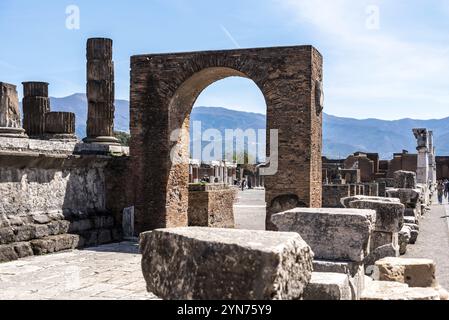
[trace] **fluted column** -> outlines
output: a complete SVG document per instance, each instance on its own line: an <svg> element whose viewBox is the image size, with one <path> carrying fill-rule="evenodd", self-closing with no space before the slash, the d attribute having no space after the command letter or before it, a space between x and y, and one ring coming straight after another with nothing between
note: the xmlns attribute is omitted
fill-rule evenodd
<svg viewBox="0 0 449 320"><path fill-rule="evenodd" d="M21 126L21 121L18 96L16 86L11 84L0 82L0 136L5 137L26 138L25 131Z"/></svg>
<svg viewBox="0 0 449 320"><path fill-rule="evenodd" d="M93 38L87 40L87 90L88 108L87 131L87 137L83 141L87 143L112 144L119 144L118 140L114 136L114 113L115 109L114 102L114 65L112 59L112 40L103 38Z"/></svg>
<svg viewBox="0 0 449 320"><path fill-rule="evenodd" d="M23 104L23 111L24 115L23 122L23 126L27 134L32 138L43 138L45 131L45 114L50 112L50 100L48 96L48 83L44 82L23 82L24 96L22 106Z"/></svg>
<svg viewBox="0 0 449 320"><path fill-rule="evenodd" d="M68 141L77 140L75 133L75 114L70 112L48 112L45 116L45 133L46 139L53 140L61 140Z"/></svg>

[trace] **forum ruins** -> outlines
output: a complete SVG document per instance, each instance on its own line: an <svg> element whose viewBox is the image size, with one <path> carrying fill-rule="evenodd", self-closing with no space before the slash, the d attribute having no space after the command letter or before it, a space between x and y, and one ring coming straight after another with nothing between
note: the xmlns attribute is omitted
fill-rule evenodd
<svg viewBox="0 0 449 320"><path fill-rule="evenodd" d="M388 162L375 153L358 152L341 161L322 157L323 57L313 46L298 46L132 56L131 61L130 115L130 148L122 146L114 136L114 65L111 39L95 38L87 40L87 137L81 141L75 136L75 114L68 112L51 112L49 84L44 82L23 82L23 121L20 112L16 85L0 82L0 263L70 250L77 250L139 238L143 274L148 291L163 299L278 299L331 300L447 300L449 296L436 279L436 262L424 258L400 258L419 240L420 224L430 212L438 179L449 176L449 158L436 157L432 131L422 128L412 130L417 142L417 155L404 150ZM212 83L231 76L245 77L254 81L263 93L267 108L267 163L243 169L233 162L217 161L205 163L189 158L189 133L190 113L199 94ZM255 187L265 188L266 230L235 229L234 208L237 192L234 182L244 177ZM204 175L209 177L209 182L201 181ZM276 130L275 140L269 130Z"/></svg>

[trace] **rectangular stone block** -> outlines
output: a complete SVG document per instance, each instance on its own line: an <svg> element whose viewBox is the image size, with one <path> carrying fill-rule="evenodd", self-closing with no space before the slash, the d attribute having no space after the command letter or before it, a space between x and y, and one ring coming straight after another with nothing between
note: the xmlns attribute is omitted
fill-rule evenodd
<svg viewBox="0 0 449 320"><path fill-rule="evenodd" d="M364 289L365 285L365 269L363 263L349 262L339 261L317 260L313 260L313 268L314 272L327 273L337 273L344 274L348 276L351 290L352 300L359 300Z"/></svg>
<svg viewBox="0 0 449 320"><path fill-rule="evenodd" d="M193 300L231 300L240 299L244 300L297 299L302 298L304 289L311 279L313 254L310 248L297 233L192 227L190 228L161 229L141 234L142 268L148 291L163 299L177 300L182 299Z"/></svg>
<svg viewBox="0 0 449 320"><path fill-rule="evenodd" d="M348 277L346 274L336 273L329 273L313 272L311 280L307 286L304 291L304 300L352 300L351 290Z"/></svg>
<svg viewBox="0 0 449 320"><path fill-rule="evenodd" d="M195 190L194 185L191 185L189 192L188 221L189 226L207 227L226 228L234 228L235 225L234 220L234 213L233 206L236 194L234 189L221 187L215 190Z"/></svg>
<svg viewBox="0 0 449 320"><path fill-rule="evenodd" d="M357 209L371 209L376 211L376 220L375 229L376 231L396 233L400 231L403 225L404 221L404 216L405 206L400 203L396 203L380 200L357 200L349 203L349 207Z"/></svg>
<svg viewBox="0 0 449 320"><path fill-rule="evenodd" d="M314 253L316 259L331 260L337 260L361 262L369 252L370 235L374 227L375 219L375 210L324 208L297 208L292 210L273 215L271 220L275 224L279 231L297 232L311 247Z"/></svg>
<svg viewBox="0 0 449 320"><path fill-rule="evenodd" d="M347 197L341 199L341 204L346 208L350 208L350 203L354 201L382 201L394 203L401 203L400 199L394 198L376 197L360 195L356 195L356 196Z"/></svg>
<svg viewBox="0 0 449 320"><path fill-rule="evenodd" d="M375 262L374 279L382 281L390 281L404 283L412 287L436 287L437 283L435 275L435 271L436 267L434 261L429 259L417 259L395 258L386 258Z"/></svg>
<svg viewBox="0 0 449 320"><path fill-rule="evenodd" d="M407 171L398 171L394 172L394 186L395 188L406 189L414 189L417 187L416 174L415 172Z"/></svg>
<svg viewBox="0 0 449 320"><path fill-rule="evenodd" d="M407 285L402 283L382 281L372 281L367 284L367 287L363 293L361 300L440 300L440 295L438 291L432 288L411 288Z"/></svg>
<svg viewBox="0 0 449 320"><path fill-rule="evenodd" d="M42 255L61 251L66 250L74 249L78 246L79 236L68 234L63 235L50 236L43 239L31 240L31 246L35 255Z"/></svg>

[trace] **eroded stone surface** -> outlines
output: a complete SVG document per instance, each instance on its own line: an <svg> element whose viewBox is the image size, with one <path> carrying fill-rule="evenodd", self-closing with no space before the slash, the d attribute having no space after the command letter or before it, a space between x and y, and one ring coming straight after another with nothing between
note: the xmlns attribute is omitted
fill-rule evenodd
<svg viewBox="0 0 449 320"><path fill-rule="evenodd" d="M346 274L336 273L331 273L313 272L311 280L307 286L304 291L304 300L351 300L352 295L348 277Z"/></svg>
<svg viewBox="0 0 449 320"><path fill-rule="evenodd" d="M350 208L363 209L371 209L376 211L376 219L375 230L385 232L391 232L395 233L400 231L404 222L403 221L405 206L400 203L394 203L381 200L357 200L349 203Z"/></svg>
<svg viewBox="0 0 449 320"><path fill-rule="evenodd" d="M204 228L194 227L190 228L161 229L141 234L142 262L142 269L149 291L164 299L276 299L298 299L302 297L304 288L311 278L313 254L310 248L297 233Z"/></svg>
<svg viewBox="0 0 449 320"><path fill-rule="evenodd" d="M292 210L277 214L272 216L272 221L280 231L298 232L301 236L311 247L315 254L315 259L334 260L341 260L362 262L369 251L369 244L370 234L374 228L375 216L375 210L320 208L322 209L301 208L297 208Z"/></svg>
<svg viewBox="0 0 449 320"><path fill-rule="evenodd" d="M354 201L382 201L396 203L400 203L400 200L397 198L374 197L371 196L357 195L341 199L342 205L346 208L350 208L349 204Z"/></svg>
<svg viewBox="0 0 449 320"><path fill-rule="evenodd" d="M440 300L440 295L438 291L433 288L411 288L406 284L394 282L382 281L370 281L372 282L367 282L367 286L362 295L361 300Z"/></svg>
<svg viewBox="0 0 449 320"><path fill-rule="evenodd" d="M411 287L435 287L437 284L435 274L436 267L434 261L427 259L417 259L395 258L386 258L376 262L374 276L376 280L385 281L390 281L408 284Z"/></svg>

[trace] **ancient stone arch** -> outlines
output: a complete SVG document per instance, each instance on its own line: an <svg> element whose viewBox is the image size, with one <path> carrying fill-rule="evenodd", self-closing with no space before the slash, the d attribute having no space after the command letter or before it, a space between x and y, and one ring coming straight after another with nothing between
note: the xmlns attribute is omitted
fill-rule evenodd
<svg viewBox="0 0 449 320"><path fill-rule="evenodd" d="M267 129L278 129L278 173L266 177L267 221L274 210L270 205L274 199L284 195L295 195L299 202L311 207L321 207L322 91L322 55L312 46L282 47L182 53L140 55L131 57L131 115L130 128L131 132L132 186L135 195L136 231L139 232L156 228L185 226L187 222L188 196L188 162L175 163L171 161L170 153L175 145L177 155L184 160L189 156L189 141L188 132L190 112L199 94L213 82L232 76L248 77L256 83L265 97L267 108ZM272 229L272 225L268 223L267 228Z"/></svg>

